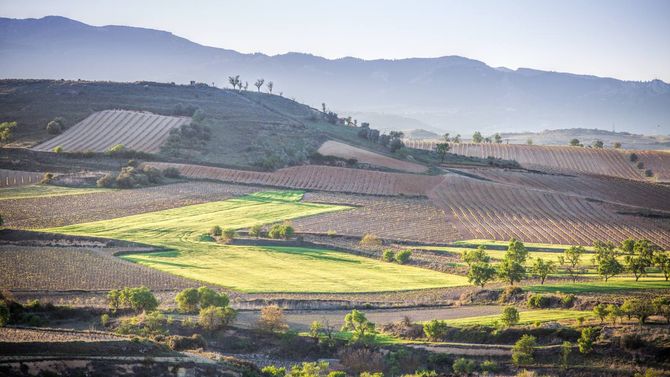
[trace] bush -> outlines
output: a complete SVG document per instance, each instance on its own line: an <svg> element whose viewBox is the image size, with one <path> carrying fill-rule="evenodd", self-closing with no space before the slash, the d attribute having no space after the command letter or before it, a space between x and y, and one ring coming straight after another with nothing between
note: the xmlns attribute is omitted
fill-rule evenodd
<svg viewBox="0 0 670 377"><path fill-rule="evenodd" d="M595 337L595 329L592 327L587 327L582 330L580 338L578 340L578 345L580 353L587 354L591 352L593 348L593 341Z"/></svg>
<svg viewBox="0 0 670 377"><path fill-rule="evenodd" d="M123 154L126 150L125 146L122 144L117 144L113 146L106 152L110 155L118 155Z"/></svg>
<svg viewBox="0 0 670 377"><path fill-rule="evenodd" d="M163 176L167 177L168 178L178 178L181 176L180 172L177 168L173 167L168 167L164 169L163 170Z"/></svg>
<svg viewBox="0 0 670 377"><path fill-rule="evenodd" d="M207 344L203 337L199 334L194 334L189 337L176 335L167 337L166 341L166 345L172 350L178 351L183 350L195 349L200 348L205 348Z"/></svg>
<svg viewBox="0 0 670 377"><path fill-rule="evenodd" d="M525 334L514 345L512 349L512 360L515 366L526 365L530 364L534 362L534 355L536 344L536 337Z"/></svg>
<svg viewBox="0 0 670 377"><path fill-rule="evenodd" d="M519 295L523 293L523 289L519 287L509 286L503 290L499 298L499 302L504 303L510 301L513 297Z"/></svg>
<svg viewBox="0 0 670 377"><path fill-rule="evenodd" d="M274 224L270 229L268 233L268 237L274 239L288 239L292 237L294 233L294 229L291 225L287 224Z"/></svg>
<svg viewBox="0 0 670 377"><path fill-rule="evenodd" d="M491 360L484 360L480 365L480 369L484 375L488 375L490 373L495 373L500 369L498 364L495 362Z"/></svg>
<svg viewBox="0 0 670 377"><path fill-rule="evenodd" d="M232 308L226 307L220 307L210 306L200 310L199 314L198 323L203 329L210 331L215 331L223 328L231 324L236 319L236 312Z"/></svg>
<svg viewBox="0 0 670 377"><path fill-rule="evenodd" d="M121 290L113 290L109 291L107 297L110 307L114 310L124 307L129 307L137 311L154 311L158 306L158 301L148 288L143 287L130 288L126 287Z"/></svg>
<svg viewBox="0 0 670 377"><path fill-rule="evenodd" d="M380 246L382 245L382 241L376 236L372 234L366 233L362 238L360 242L360 245L367 246Z"/></svg>
<svg viewBox="0 0 670 377"><path fill-rule="evenodd" d="M57 146L52 149L53 152L59 154L64 152L64 150L62 146Z"/></svg>
<svg viewBox="0 0 670 377"><path fill-rule="evenodd" d="M629 156L630 161L632 162L636 162L638 159L639 158L637 154L635 153L631 153Z"/></svg>
<svg viewBox="0 0 670 377"><path fill-rule="evenodd" d="M648 177L652 177L654 175L652 170L650 169L646 169L644 172L645 176Z"/></svg>
<svg viewBox="0 0 670 377"><path fill-rule="evenodd" d="M282 377L286 376L286 368L282 367L278 367L273 365L270 366L262 367L261 372L263 376L272 377Z"/></svg>
<svg viewBox="0 0 670 377"><path fill-rule="evenodd" d="M519 321L519 313L517 309L513 306L508 306L503 309L503 314L502 312L500 320L506 327L510 327L517 324Z"/></svg>
<svg viewBox="0 0 670 377"><path fill-rule="evenodd" d="M466 359L462 357L456 360L455 360L452 366L453 370L456 375L469 375L475 372L476 368L476 364L474 360Z"/></svg>
<svg viewBox="0 0 670 377"><path fill-rule="evenodd" d="M233 240L237 235L237 234L235 230L236 229L228 228L222 231L222 238L224 238L226 240Z"/></svg>
<svg viewBox="0 0 670 377"><path fill-rule="evenodd" d="M9 321L10 317L10 312L9 307L5 301L1 299L0 304L0 327L4 327Z"/></svg>
<svg viewBox="0 0 670 377"><path fill-rule="evenodd" d="M403 250L397 253L396 252L395 258L396 262L400 264L404 264L408 262L412 254L412 250Z"/></svg>
<svg viewBox="0 0 670 377"><path fill-rule="evenodd" d="M288 326L284 317L283 309L275 305L270 305L262 308L261 311L260 318L257 324L258 329L269 332L282 331L289 327Z"/></svg>
<svg viewBox="0 0 670 377"><path fill-rule="evenodd" d="M177 305L179 311L185 313L193 313L197 311L199 302L199 297L198 290L194 288L186 288L177 294L175 298Z"/></svg>
<svg viewBox="0 0 670 377"><path fill-rule="evenodd" d="M50 184L54 177L54 174L52 173L45 173L40 181L40 184Z"/></svg>
<svg viewBox="0 0 670 377"><path fill-rule="evenodd" d="M550 306L551 300L547 297L540 294L532 294L528 299L528 307L533 308L547 308Z"/></svg>
<svg viewBox="0 0 670 377"><path fill-rule="evenodd" d="M565 308L569 308L573 307L576 300L576 296L573 294L568 294L561 297L561 305Z"/></svg>
<svg viewBox="0 0 670 377"><path fill-rule="evenodd" d="M106 313L105 313L101 315L100 320L101 324L103 327L107 327L109 323L110 319L109 315Z"/></svg>
<svg viewBox="0 0 670 377"><path fill-rule="evenodd" d="M449 329L446 321L432 320L423 324L423 330L428 339L432 341L437 341L443 339L446 335Z"/></svg>
<svg viewBox="0 0 670 377"><path fill-rule="evenodd" d="M116 176L112 174L107 174L105 175L99 179L98 179L96 183L97 187L106 188L110 188L114 186L116 181Z"/></svg>
<svg viewBox="0 0 670 377"><path fill-rule="evenodd" d="M391 262L395 260L395 254L393 250L391 249L385 249L382 254L382 260L387 262Z"/></svg>
<svg viewBox="0 0 670 377"><path fill-rule="evenodd" d="M213 226L209 231L209 234L214 237L218 237L222 235L222 229L220 226L216 225L217 226Z"/></svg>
<svg viewBox="0 0 670 377"><path fill-rule="evenodd" d="M47 124L46 129L49 134L54 135L60 134L63 130L62 125L54 120L52 120Z"/></svg>
<svg viewBox="0 0 670 377"><path fill-rule="evenodd" d="M262 225L258 224L253 226L249 229L249 236L252 237L259 238L262 234L263 229Z"/></svg>
<svg viewBox="0 0 670 377"><path fill-rule="evenodd" d="M199 303L201 308L213 306L218 307L225 307L229 305L229 297L225 294L221 294L207 287L203 286L198 289Z"/></svg>

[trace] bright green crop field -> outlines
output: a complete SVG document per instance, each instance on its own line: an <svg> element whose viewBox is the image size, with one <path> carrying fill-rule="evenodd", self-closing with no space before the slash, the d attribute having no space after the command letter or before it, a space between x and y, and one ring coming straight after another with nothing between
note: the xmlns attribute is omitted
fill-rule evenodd
<svg viewBox="0 0 670 377"><path fill-rule="evenodd" d="M623 292L633 290L656 289L666 289L670 290L670 282L666 281L661 274L651 274L648 276L642 277L636 282L634 278L630 276L622 276L610 278L608 282L601 280L597 280L586 282L571 283L535 285L523 288L529 291L540 293L550 293L559 292L569 294L609 293Z"/></svg>
<svg viewBox="0 0 670 377"><path fill-rule="evenodd" d="M535 310L519 311L519 324L532 324L538 322L545 322L565 320L575 320L580 317L584 317L586 319L593 317L593 313L590 311L585 311L561 309L549 309L545 310ZM458 327L472 325L493 325L500 320L500 315L487 315L485 316L469 317L447 320L447 325Z"/></svg>
<svg viewBox="0 0 670 377"><path fill-rule="evenodd" d="M231 246L200 240L200 236L216 225L226 228L240 229L259 224L267 224L330 212L347 210L351 207L300 202L303 193L298 191L272 191L252 194L237 198L126 217L49 229L44 230L49 232L110 238L150 244L169 250L164 252L126 255L125 259L177 275L246 292L359 292L392 291L467 285L465 277L414 267L384 262L330 250L291 247Z"/></svg>
<svg viewBox="0 0 670 377"><path fill-rule="evenodd" d="M100 192L111 191L110 189L96 188L76 188L56 186L46 185L30 185L28 186L5 188L0 189L0 200L18 199L22 199L44 197L50 197L70 195L91 194Z"/></svg>

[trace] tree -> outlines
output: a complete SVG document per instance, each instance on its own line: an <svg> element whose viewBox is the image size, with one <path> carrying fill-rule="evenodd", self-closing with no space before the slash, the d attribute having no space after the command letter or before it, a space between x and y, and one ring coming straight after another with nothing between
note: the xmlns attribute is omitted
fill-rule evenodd
<svg viewBox="0 0 670 377"><path fill-rule="evenodd" d="M64 151L63 147L59 145L59 146L54 147L52 150L54 153L59 154L63 152Z"/></svg>
<svg viewBox="0 0 670 377"><path fill-rule="evenodd" d="M460 143L461 141L461 136L462 135L458 134L456 136L452 138L452 141L455 143Z"/></svg>
<svg viewBox="0 0 670 377"><path fill-rule="evenodd" d="M593 147L595 148L602 149L604 146L604 144L602 140L594 140L592 144Z"/></svg>
<svg viewBox="0 0 670 377"><path fill-rule="evenodd" d="M216 225L210 229L209 234L214 237L217 237L222 235L222 229L220 226Z"/></svg>
<svg viewBox="0 0 670 377"><path fill-rule="evenodd" d="M236 89L240 82L240 76L238 75L234 76L229 76L228 79L233 89Z"/></svg>
<svg viewBox="0 0 670 377"><path fill-rule="evenodd" d="M611 321L613 325L616 325L616 321L623 315L623 312L620 307L614 304L609 304L606 308L607 315L607 319Z"/></svg>
<svg viewBox="0 0 670 377"><path fill-rule="evenodd" d="M121 296L123 301L127 302L128 305L133 309L137 311L151 311L155 310L158 306L158 301L151 291L146 287L140 287L136 288L124 288Z"/></svg>
<svg viewBox="0 0 670 377"><path fill-rule="evenodd" d="M63 127L61 123L56 121L57 120L52 120L47 124L46 129L49 134L54 135L59 134L63 131Z"/></svg>
<svg viewBox="0 0 670 377"><path fill-rule="evenodd" d="M654 264L664 275L666 281L668 281L670 274L670 258L667 252L658 251L654 257Z"/></svg>
<svg viewBox="0 0 670 377"><path fill-rule="evenodd" d="M591 352L593 348L593 341L595 337L595 329L592 327L589 327L582 329L580 337L577 341L580 353L587 354Z"/></svg>
<svg viewBox="0 0 670 377"><path fill-rule="evenodd" d="M0 123L0 142L7 142L12 136L12 129L16 127L17 123L14 121L12 122L4 122Z"/></svg>
<svg viewBox="0 0 670 377"><path fill-rule="evenodd" d="M257 91L260 92L260 90L263 85L265 81L263 78L259 78L253 85L257 87ZM325 104L323 104L324 106L325 108ZM325 110L324 111L325 113Z"/></svg>
<svg viewBox="0 0 670 377"><path fill-rule="evenodd" d="M449 143L451 140L450 135L449 133L445 133L442 138L444 142L445 143Z"/></svg>
<svg viewBox="0 0 670 377"><path fill-rule="evenodd" d="M465 376L466 375L470 375L475 372L476 368L476 364L474 360L472 360L461 357L457 359L453 362L452 368L455 375Z"/></svg>
<svg viewBox="0 0 670 377"><path fill-rule="evenodd" d="M665 317L668 324L670 324L670 297L655 297L652 302L656 314Z"/></svg>
<svg viewBox="0 0 670 377"><path fill-rule="evenodd" d="M375 331L375 325L367 319L364 313L355 309L345 316L344 323L342 327L342 331L351 331L353 334L352 340L355 342L367 342L372 337L374 337Z"/></svg>
<svg viewBox="0 0 670 377"><path fill-rule="evenodd" d="M322 112L325 113L326 113L327 107L326 108L326 103L324 103L326 102L322 103Z"/></svg>
<svg viewBox="0 0 670 377"><path fill-rule="evenodd" d="M580 271L578 267L580 263L581 257L585 252L585 248L581 246L572 246L564 250L564 255L559 257L559 263L564 266L564 267L575 283L577 275Z"/></svg>
<svg viewBox="0 0 670 377"><path fill-rule="evenodd" d="M579 139L575 138L574 138L570 140L570 146L580 146L580 142Z"/></svg>
<svg viewBox="0 0 670 377"><path fill-rule="evenodd" d="M620 149L622 147L622 143L620 142L614 142L613 144L613 148L616 149Z"/></svg>
<svg viewBox="0 0 670 377"><path fill-rule="evenodd" d="M526 140L526 144L529 145L533 145L533 139L531 138L529 138Z"/></svg>
<svg viewBox="0 0 670 377"><path fill-rule="evenodd" d="M526 334L524 334L514 345L512 349L512 360L515 366L526 365L534 363L534 355L536 344L536 337Z"/></svg>
<svg viewBox="0 0 670 377"><path fill-rule="evenodd" d="M393 262L395 259L395 252L391 249L385 249L382 254L382 260L386 262Z"/></svg>
<svg viewBox="0 0 670 377"><path fill-rule="evenodd" d="M481 245L475 250L467 250L463 252L462 257L463 261L468 265L469 269L467 275L469 282L474 285L484 287L486 283L494 279L496 274L495 267L490 262L490 258L486 253L485 246Z"/></svg>
<svg viewBox="0 0 670 377"><path fill-rule="evenodd" d="M606 305L601 303L594 306L593 311L594 315L598 317L599 318L601 323L603 323L608 314Z"/></svg>
<svg viewBox="0 0 670 377"><path fill-rule="evenodd" d="M482 134L478 131L475 131L472 137L472 142L475 143L481 143L483 140Z"/></svg>
<svg viewBox="0 0 670 377"><path fill-rule="evenodd" d="M408 262L412 254L412 250L402 250L395 254L395 261L400 264L404 264Z"/></svg>
<svg viewBox="0 0 670 377"><path fill-rule="evenodd" d="M223 328L233 323L237 314L231 307L221 307L209 306L211 307L202 308L199 313L198 324L208 331L215 331Z"/></svg>
<svg viewBox="0 0 670 377"><path fill-rule="evenodd" d="M499 133L495 133L493 136L494 142L498 144L502 143L502 138L500 134Z"/></svg>
<svg viewBox="0 0 670 377"><path fill-rule="evenodd" d="M402 140L398 138L392 138L389 143L389 148L392 153L393 153L399 150L404 147L404 144Z"/></svg>
<svg viewBox="0 0 670 377"><path fill-rule="evenodd" d="M260 318L258 322L258 327L265 331L271 332L282 331L288 328L284 315L283 309L276 305L271 305L261 308Z"/></svg>
<svg viewBox="0 0 670 377"><path fill-rule="evenodd" d="M602 276L606 282L611 277L621 273L624 269L620 262L617 260L618 253L612 243L597 242L594 246L595 254L594 260L597 266L597 273Z"/></svg>
<svg viewBox="0 0 670 377"><path fill-rule="evenodd" d="M198 299L200 307L204 308L212 306L219 307L225 307L229 305L229 299L227 295L222 293L219 293L212 289L205 286L202 286L197 289L198 295Z"/></svg>
<svg viewBox="0 0 670 377"><path fill-rule="evenodd" d="M382 241L376 236L374 234L366 233L361 239L359 243L360 245L365 246L380 246L382 245Z"/></svg>
<svg viewBox="0 0 670 377"><path fill-rule="evenodd" d="M0 215L0 226L1 228L4 224L4 221L2 217L2 215Z"/></svg>
<svg viewBox="0 0 670 377"><path fill-rule="evenodd" d="M229 241L234 239L237 235L235 229L231 228L227 228L222 231L222 238Z"/></svg>
<svg viewBox="0 0 670 377"><path fill-rule="evenodd" d="M520 318L518 310L513 306L508 306L504 308L500 318L500 322L501 321L505 327L510 327L515 325L519 322Z"/></svg>
<svg viewBox="0 0 670 377"><path fill-rule="evenodd" d="M437 341L443 339L446 335L448 330L448 326L446 321L433 320L424 323L423 328L424 333L430 341Z"/></svg>
<svg viewBox="0 0 670 377"><path fill-rule="evenodd" d="M561 346L561 350L560 365L561 369L566 370L569 368L569 357L572 351L572 343L568 341L564 341Z"/></svg>
<svg viewBox="0 0 670 377"><path fill-rule="evenodd" d="M445 159L447 154L450 149L450 145L449 144L445 142L446 143L440 143L436 144L436 152L441 161L444 162Z"/></svg>
<svg viewBox="0 0 670 377"><path fill-rule="evenodd" d="M263 230L263 226L259 224L257 224L250 227L248 235L251 237L259 238L261 235Z"/></svg>
<svg viewBox="0 0 670 377"><path fill-rule="evenodd" d="M268 91L271 95L273 90L274 85L272 81L270 81L266 84L267 86Z"/></svg>
<svg viewBox="0 0 670 377"><path fill-rule="evenodd" d="M556 267L554 261L545 261L540 258L536 258L531 270L534 276L541 278L541 284L544 284L545 280L547 276L556 272Z"/></svg>
<svg viewBox="0 0 670 377"><path fill-rule="evenodd" d="M498 266L498 275L502 280L507 281L512 285L516 282L521 281L526 275L525 263L528 255L528 252L522 242L515 239L511 239L508 249L502 261Z"/></svg>
<svg viewBox="0 0 670 377"><path fill-rule="evenodd" d="M636 241L630 240L625 240L622 244L621 249L625 252L624 261L626 265L626 269L634 274L636 282L642 276L647 276L647 268L653 267L655 253L661 249L658 246L652 243L648 240L640 240Z"/></svg>
<svg viewBox="0 0 670 377"><path fill-rule="evenodd" d="M179 311L185 313L194 313L198 308L199 301L199 297L198 290L194 288L186 288L177 294L175 298Z"/></svg>
<svg viewBox="0 0 670 377"><path fill-rule="evenodd" d="M651 301L647 299L639 298L634 298L626 301L628 302L627 308L631 316L636 317L641 325L645 324L648 317L655 313L654 307ZM623 303L626 304L626 302Z"/></svg>

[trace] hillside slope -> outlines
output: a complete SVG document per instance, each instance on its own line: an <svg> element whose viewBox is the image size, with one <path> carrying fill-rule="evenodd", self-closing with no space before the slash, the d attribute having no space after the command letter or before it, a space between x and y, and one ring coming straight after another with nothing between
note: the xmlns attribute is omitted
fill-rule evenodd
<svg viewBox="0 0 670 377"><path fill-rule="evenodd" d="M62 17L20 20L0 18L0 76L7 78L54 78L127 81L142 80L188 82L193 80L227 86L227 76L238 74L251 83L259 77L274 81L276 90L318 107L323 102L337 111L399 115L410 114L417 120L440 130L468 134L475 128L485 133L578 127L610 129L613 123L621 130L652 134L667 133L670 119L670 85L659 80L648 82L632 82L606 78L522 68L515 70L494 68L482 62L458 56L388 60L364 60L355 58L329 59L306 54L290 53L282 55L244 54L234 51L203 46L163 31L121 26L95 27ZM372 124L376 128L387 128L382 124Z"/></svg>

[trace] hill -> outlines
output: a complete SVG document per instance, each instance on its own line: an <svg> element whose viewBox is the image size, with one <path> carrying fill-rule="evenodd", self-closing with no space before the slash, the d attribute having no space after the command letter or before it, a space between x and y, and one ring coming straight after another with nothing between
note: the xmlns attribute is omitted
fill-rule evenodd
<svg viewBox="0 0 670 377"><path fill-rule="evenodd" d="M649 136L626 132L618 132L596 129L590 129L578 128L568 129L546 130L539 132L503 133L501 135L504 140L514 144L525 144L529 138L534 144L547 145L568 145L569 141L576 137L583 145L590 145L597 140L603 141L607 146L611 146L617 142L622 144L622 148L629 149L648 149L653 150L670 149L670 135L666 136L659 135L662 131L659 126L655 136Z"/></svg>
<svg viewBox="0 0 670 377"><path fill-rule="evenodd" d="M97 112L115 109L148 112L165 116L191 116L198 110L201 126L210 129L207 133L188 128L177 133L159 153L161 159L221 165L270 169L303 162L327 140L333 139L374 150L381 147L358 137L356 128L330 124L321 119L320 113L307 106L281 96L240 90L225 90L203 85L179 85L148 82L124 83L77 81L32 80L0 80L0 121L18 121L11 146L33 146L55 136L46 132L47 123L57 117L62 117L68 130L55 138L70 138L69 134L81 126L72 127ZM117 111L113 114L137 114ZM82 144L84 149L96 149ZM55 141L43 145L52 146Z"/></svg>
<svg viewBox="0 0 670 377"><path fill-rule="evenodd" d="M3 56L0 66L1 75L6 78L54 78L125 81L146 80L187 83L193 80L227 86L227 76L238 74L251 84L258 76L275 81L277 91L319 107L323 101L338 112L381 113L411 117L442 132L469 134L476 128L485 133L579 127L609 129L614 122L618 129L650 134L667 134L670 117L670 85L659 80L648 82L629 82L615 79L521 68L516 70L493 68L482 62L458 56L388 60L364 60L355 58L329 59L306 54L295 53L273 56L239 53L235 51L203 46L163 31L121 26L95 27L62 17L46 17L41 19L0 19L0 50ZM373 124L375 128L384 129L384 124ZM403 128L428 128L411 125Z"/></svg>

